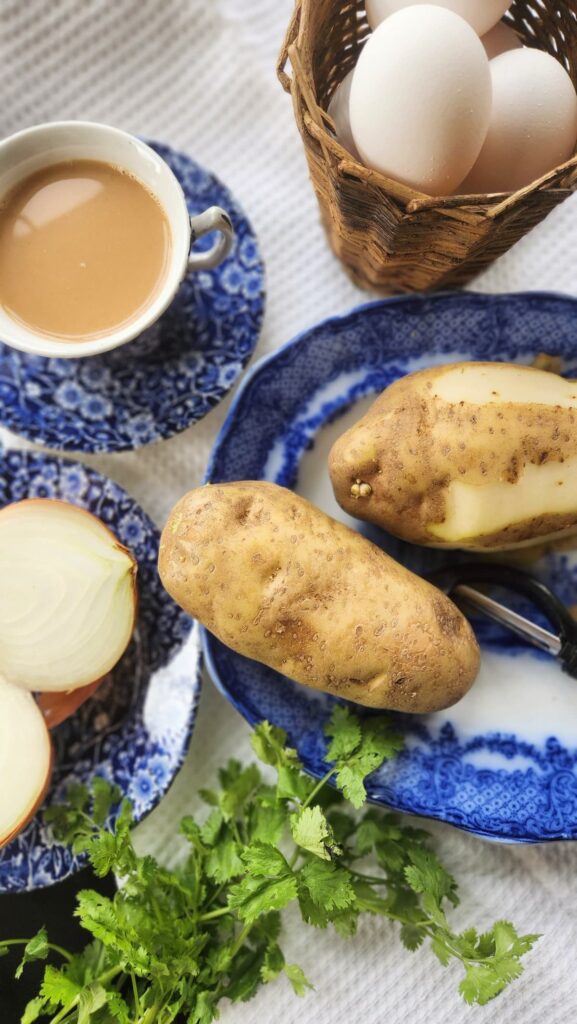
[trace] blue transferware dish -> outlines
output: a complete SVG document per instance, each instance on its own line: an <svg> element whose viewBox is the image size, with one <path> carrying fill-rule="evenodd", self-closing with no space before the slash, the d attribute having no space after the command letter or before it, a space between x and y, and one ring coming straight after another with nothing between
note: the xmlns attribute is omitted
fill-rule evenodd
<svg viewBox="0 0 577 1024"><path fill-rule="evenodd" d="M431 297L414 296L375 303L318 325L260 363L247 375L214 449L207 479L213 482L263 478L294 489L330 513L366 535L411 569L423 575L461 555L407 545L372 526L353 521L335 503L327 472L327 456L334 440L364 413L377 394L402 375L432 365L461 360L499 360L530 363L541 351L561 357L563 374L577 378L577 302L548 294L485 296L464 293ZM482 672L471 692L451 710L422 717L394 716L406 740L405 751L370 778L370 800L403 811L449 822L480 836L513 843L577 838L577 683L562 672L557 662L485 620L474 624L483 650ZM325 773L323 727L335 699L288 681L264 666L240 657L205 632L204 649L212 675L220 689L252 724L265 718L286 730L311 775ZM526 567L547 583L566 605L577 604L577 550L556 550Z"/></svg>
<svg viewBox="0 0 577 1024"><path fill-rule="evenodd" d="M230 215L237 236L231 255L215 270L188 274L167 312L135 341L102 355L79 359L57 359L27 354L0 342L0 424L28 440L64 451L95 453L131 450L178 434L205 416L229 392L251 356L259 337L264 309L264 271L258 243L250 224L236 200L221 182L186 155L159 143L149 143L171 168L183 187L189 212L196 215L212 205L222 206ZM212 235L199 240L194 251L211 248Z"/></svg>
<svg viewBox="0 0 577 1024"><path fill-rule="evenodd" d="M156 570L160 532L127 492L91 468L40 453L9 451L0 456L0 506L27 498L52 498L68 501L97 515L132 552L138 563L139 612L136 631L128 650L111 675L91 699L53 732L56 770L43 808L62 801L70 782L88 783L96 774L113 781L132 802L137 822L153 809L167 791L185 759L192 731L200 689L200 646L198 628L165 593ZM0 853L0 892L28 891L52 885L77 871L82 865L70 850L56 843L44 821L42 808L24 831Z"/></svg>

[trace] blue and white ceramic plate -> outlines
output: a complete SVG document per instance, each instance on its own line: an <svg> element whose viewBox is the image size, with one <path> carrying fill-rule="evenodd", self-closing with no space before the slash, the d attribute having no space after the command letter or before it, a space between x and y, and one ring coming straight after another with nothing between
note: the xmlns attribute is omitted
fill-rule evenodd
<svg viewBox="0 0 577 1024"><path fill-rule="evenodd" d="M228 393L251 356L259 336L264 308L264 272L258 244L251 226L235 199L222 183L187 156L164 145L149 143L170 166L184 189L190 214L198 214L211 205L220 205L229 212L237 237L231 256L217 269L187 275L172 305L156 324L128 345L102 355L76 360L53 359L22 353L0 342L0 423L27 440L60 450L90 453L126 451L173 436L200 420ZM199 240L198 250L211 247L212 237Z"/></svg>
<svg viewBox="0 0 577 1024"><path fill-rule="evenodd" d="M0 455L0 506L29 497L58 498L78 505L96 514L133 553L138 563L139 614L134 640L107 682L67 721L54 730L55 772L44 807L61 801L70 782L89 782L96 774L113 781L133 803L136 820L141 820L163 797L184 761L192 731L200 688L200 645L198 629L163 590L156 569L160 533L143 511L117 484L84 466L37 453L10 452ZM0 853L0 892L23 891L46 887L69 876L82 866L68 849L56 843L40 811L26 829Z"/></svg>
<svg viewBox="0 0 577 1024"><path fill-rule="evenodd" d="M349 519L335 503L327 474L327 457L333 441L365 412L375 395L404 374L436 364L460 360L503 360L530 363L540 351L562 356L563 374L577 378L577 302L549 295L488 296L459 294L433 297L409 297L373 304L317 326L256 366L244 382L214 450L208 478L214 482L262 478L293 488L329 513L361 531L414 571L424 573L446 562L450 555L404 544L381 531ZM524 842L577 838L577 682L564 675L553 660L519 643L492 624L477 624L483 655L481 675L469 695L451 710L425 717L396 717L407 742L404 752L370 779L369 791L371 800L407 812L440 819L491 839ZM294 684L261 665L238 656L208 634L204 635L205 651L213 677L223 692L252 724L264 718L285 729L311 774L319 776L325 772L323 727L335 699ZM556 551L530 566L570 605L577 604L577 551Z"/></svg>

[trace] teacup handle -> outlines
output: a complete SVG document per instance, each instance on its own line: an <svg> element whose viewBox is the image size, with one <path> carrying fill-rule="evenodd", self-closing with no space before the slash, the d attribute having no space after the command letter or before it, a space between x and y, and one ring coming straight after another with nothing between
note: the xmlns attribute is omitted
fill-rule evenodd
<svg viewBox="0 0 577 1024"><path fill-rule="evenodd" d="M215 206L208 209L199 215L191 217L191 242L192 246L203 236L214 231L218 232L219 236L213 247L206 252L190 253L188 261L188 271L215 269L229 255L235 240L235 232L229 216L222 208Z"/></svg>

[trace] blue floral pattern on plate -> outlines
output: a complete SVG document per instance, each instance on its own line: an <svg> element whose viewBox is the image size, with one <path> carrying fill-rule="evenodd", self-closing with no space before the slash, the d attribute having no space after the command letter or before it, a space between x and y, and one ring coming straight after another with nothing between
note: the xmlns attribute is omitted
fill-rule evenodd
<svg viewBox="0 0 577 1024"><path fill-rule="evenodd" d="M130 550L138 561L139 611L137 629L127 652L99 690L74 716L54 730L55 771L44 808L62 799L70 781L88 783L97 774L114 782L133 803L136 821L141 820L163 797L184 761L191 736L200 689L200 646L198 629L163 590L156 569L160 533L149 518L123 489L91 468L39 453L9 451L0 457L0 506L32 496L65 500L95 513ZM26 829L0 853L0 891L24 891L48 886L74 873L81 865L69 850L56 843L40 811Z"/></svg>
<svg viewBox="0 0 577 1024"><path fill-rule="evenodd" d="M150 146L167 162L183 187L191 216L217 204L229 212L237 236L231 255L218 269L188 274L172 304L158 322L133 342L99 356L71 360L50 359L20 352L0 342L0 423L27 440L61 450L93 453L131 450L178 434L205 416L230 390L250 358L258 339L264 310L264 272L258 244L249 221L228 189L215 177L184 154L152 141ZM213 239L210 235L198 241L197 250L209 249Z"/></svg>
<svg viewBox="0 0 577 1024"><path fill-rule="evenodd" d="M426 366L463 359L531 362L540 351L562 356L562 373L577 378L577 302L550 295L489 296L459 294L430 297L415 296L376 303L318 325L257 365L246 378L216 444L207 477L212 482L267 478L318 500L313 480L327 476L326 452L300 487L304 469L322 443L323 431L341 430L337 419L354 412L355 403L373 397L400 376ZM563 676L551 659L522 645L492 623L475 623L489 673L501 671L503 688L491 694L491 707L484 707L480 681L466 699L453 710L425 718L395 716L407 742L404 752L370 779L370 800L408 812L443 820L488 838L520 842L577 838L577 727L571 729L574 682ZM260 664L243 659L204 631L203 642L209 668L219 688L252 724L265 718L286 730L309 772L319 777L326 771L323 727L335 699L292 683ZM413 570L423 574L460 555L413 547L363 523L355 527ZM530 568L548 582L568 605L577 602L577 559L568 552L553 551ZM560 694L555 730L547 732L550 720L531 704L535 696L544 700L547 687L556 687ZM524 707L505 709L506 693L524 694L525 673L532 672ZM481 710L490 724L481 729L473 709Z"/></svg>

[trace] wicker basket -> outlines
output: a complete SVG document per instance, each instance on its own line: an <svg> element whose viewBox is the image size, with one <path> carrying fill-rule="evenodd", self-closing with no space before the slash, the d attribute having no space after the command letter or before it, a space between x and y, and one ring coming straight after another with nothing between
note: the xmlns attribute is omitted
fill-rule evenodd
<svg viewBox="0 0 577 1024"><path fill-rule="evenodd" d="M278 75L286 91L292 94L297 123L305 146L311 176L331 246L358 285L387 294L450 287L463 284L508 249L577 188L577 156L524 189L512 194L438 198L430 198L357 163L336 140L332 120L325 112L335 87L352 67L369 32L363 0L296 0L295 10L279 60ZM561 59L577 85L577 0L514 0L505 20L516 30L525 43L547 51ZM290 59L292 78L285 71Z"/></svg>

